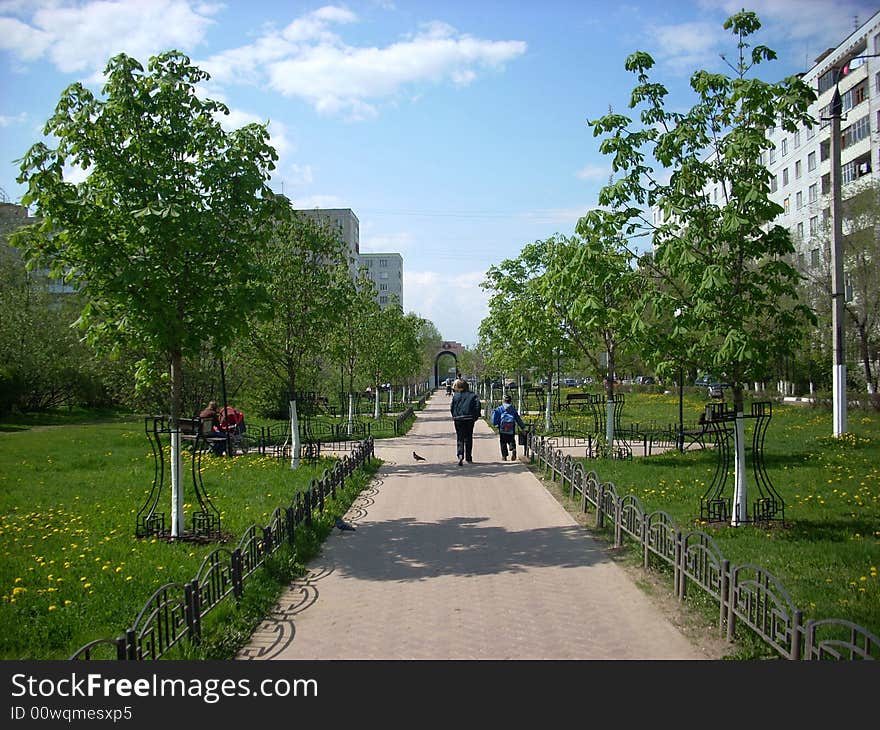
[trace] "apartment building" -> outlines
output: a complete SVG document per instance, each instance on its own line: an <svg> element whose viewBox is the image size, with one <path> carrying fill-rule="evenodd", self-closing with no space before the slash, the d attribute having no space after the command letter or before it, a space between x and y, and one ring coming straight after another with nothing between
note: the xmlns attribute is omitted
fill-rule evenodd
<svg viewBox="0 0 880 730"><path fill-rule="evenodd" d="M876 181L880 162L880 56L880 39L880 11L853 32L836 48L829 49L816 59L814 66L802 78L817 92L817 99L810 108L810 114L819 123L811 128L803 127L792 133L779 128L770 128L767 133L774 146L765 156L764 162L771 174L771 198L785 210L775 222L790 230L797 252L799 268L824 266L826 234L823 229L830 223L831 187L830 105L836 85L841 98L843 115L840 128L842 195L844 201L855 193L865 181Z"/></svg>
<svg viewBox="0 0 880 730"><path fill-rule="evenodd" d="M376 286L378 303L384 308L396 297L402 306L403 300L403 257L398 253L360 253L359 244L359 220L351 209L327 209L316 208L296 211L336 231L348 247L349 255L352 260L351 271L353 278L357 276L359 270L363 270Z"/></svg>
<svg viewBox="0 0 880 730"><path fill-rule="evenodd" d="M403 259L400 253L363 253L359 255L358 260L359 267L363 270L375 285L377 290L378 302L383 309L396 298L402 307L403 301Z"/></svg>

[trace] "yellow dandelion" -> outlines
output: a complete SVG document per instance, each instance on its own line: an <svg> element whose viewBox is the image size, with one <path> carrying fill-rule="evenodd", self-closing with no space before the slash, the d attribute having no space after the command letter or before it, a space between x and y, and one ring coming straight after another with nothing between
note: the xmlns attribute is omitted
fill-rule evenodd
<svg viewBox="0 0 880 730"><path fill-rule="evenodd" d="M48 611L53 611L57 610L57 606L53 604L48 606Z"/></svg>

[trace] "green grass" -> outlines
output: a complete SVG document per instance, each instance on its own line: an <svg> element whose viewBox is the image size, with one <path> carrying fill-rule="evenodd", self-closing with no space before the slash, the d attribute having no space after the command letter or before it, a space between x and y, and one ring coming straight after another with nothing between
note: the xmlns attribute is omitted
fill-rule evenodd
<svg viewBox="0 0 880 730"><path fill-rule="evenodd" d="M765 451L768 476L785 503L785 522L734 527L700 522L700 499L711 482L717 460L715 450L676 452L629 460L584 460L585 468L595 471L602 482L612 482L620 495L636 495L647 511L664 510L684 529L703 529L711 534L726 557L736 564L755 563L775 575L807 618L845 618L880 634L880 413L850 410L848 419L849 433L840 439L832 438L830 412L801 405L773 404L773 416L766 436ZM675 423L678 418L678 394L627 394L622 423L656 420L658 424ZM691 392L685 399L685 422L694 422L707 401ZM757 492L747 449L749 505ZM733 477L730 473L726 495L731 497Z"/></svg>
<svg viewBox="0 0 880 730"><path fill-rule="evenodd" d="M159 539L139 539L134 536L136 515L150 489L153 476L153 458L140 420L122 420L94 423L77 422L62 426L16 421L0 432L0 659L63 659L92 639L117 636L130 625L153 591L165 582L191 580L203 559L217 544L169 543ZM222 530L231 533L233 546L250 524L265 525L276 507L288 505L297 491L306 488L312 478L319 477L331 459L292 472L285 462L255 455L234 458L205 457L203 482L215 506L221 511ZM185 509L188 520L195 500L190 483L186 483ZM159 508L169 514L170 497L167 486Z"/></svg>

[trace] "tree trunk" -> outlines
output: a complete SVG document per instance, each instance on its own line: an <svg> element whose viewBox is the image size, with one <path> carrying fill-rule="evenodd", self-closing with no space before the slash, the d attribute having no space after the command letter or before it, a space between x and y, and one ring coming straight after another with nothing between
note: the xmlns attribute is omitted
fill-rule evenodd
<svg viewBox="0 0 880 730"><path fill-rule="evenodd" d="M373 416L374 420L378 420L380 416L380 388L377 382L374 397L374 412Z"/></svg>
<svg viewBox="0 0 880 730"><path fill-rule="evenodd" d="M859 324L858 328L860 355L862 360L868 393L873 395L874 391L874 384L872 374L870 353L867 332L864 325Z"/></svg>
<svg viewBox="0 0 880 730"><path fill-rule="evenodd" d="M290 427L291 441L291 455L290 468L293 470L297 469L300 465L301 438L299 431L297 406L295 397L292 397L289 402Z"/></svg>
<svg viewBox="0 0 880 730"><path fill-rule="evenodd" d="M552 370L548 375L548 383L545 408L545 432L549 433L551 429L551 415L552 393Z"/></svg>
<svg viewBox="0 0 880 730"><path fill-rule="evenodd" d="M184 500L184 491L182 481L182 457L180 445L180 431L179 422L181 409L183 376L182 363L182 354L179 350L171 354L170 374L171 380L171 407L170 420L171 442L170 468L171 474L171 536L175 538L183 536L185 529Z"/></svg>
<svg viewBox="0 0 880 730"><path fill-rule="evenodd" d="M748 511L745 451L744 406L743 390L740 382L734 382L733 387L733 394L735 418L734 427L734 450L735 456L734 489L731 521L731 525L735 527L746 522Z"/></svg>
<svg viewBox="0 0 880 730"><path fill-rule="evenodd" d="M354 410L354 394L349 391L348 400L348 414L347 435L351 436L353 432Z"/></svg>
<svg viewBox="0 0 880 730"><path fill-rule="evenodd" d="M609 347L607 351L606 399L606 442L609 449L613 449L615 427L614 420L614 388L616 364L614 354L614 349Z"/></svg>

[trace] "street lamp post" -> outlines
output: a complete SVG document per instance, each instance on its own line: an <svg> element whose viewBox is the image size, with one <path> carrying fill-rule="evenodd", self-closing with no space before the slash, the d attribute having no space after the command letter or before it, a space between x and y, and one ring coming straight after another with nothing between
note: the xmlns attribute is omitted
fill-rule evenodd
<svg viewBox="0 0 880 730"><path fill-rule="evenodd" d="M832 378L833 416L833 436L838 437L847 431L846 364L844 348L844 280L842 245L841 189L842 185L840 138L840 127L842 112L842 103L837 83L840 71L836 72L835 88L830 107L831 135L830 146L832 203L831 207L832 227L831 263L832 283L832 347L834 355Z"/></svg>
<svg viewBox="0 0 880 730"><path fill-rule="evenodd" d="M830 105L828 119L831 124L830 155L831 168L830 175L832 202L831 208L832 226L831 257L832 291L832 347L834 355L832 377L833 436L839 437L847 431L846 363L844 345L845 284L843 262L841 144L840 127L842 115L842 101L839 90L839 79L850 72L853 61L880 57L880 54L864 54L848 59L844 65L834 68L834 93Z"/></svg>

